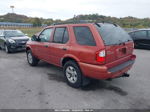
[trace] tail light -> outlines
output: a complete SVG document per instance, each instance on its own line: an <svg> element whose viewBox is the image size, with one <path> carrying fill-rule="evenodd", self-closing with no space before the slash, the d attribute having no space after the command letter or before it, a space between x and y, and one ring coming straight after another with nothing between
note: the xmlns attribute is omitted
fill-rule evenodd
<svg viewBox="0 0 150 112"><path fill-rule="evenodd" d="M133 47L134 49L135 45L133 42Z"/></svg>
<svg viewBox="0 0 150 112"><path fill-rule="evenodd" d="M102 63L104 63L105 62L106 52L107 51L104 50L96 52L96 61Z"/></svg>
<svg viewBox="0 0 150 112"><path fill-rule="evenodd" d="M131 60L135 60L136 59L136 55L132 55L131 58Z"/></svg>

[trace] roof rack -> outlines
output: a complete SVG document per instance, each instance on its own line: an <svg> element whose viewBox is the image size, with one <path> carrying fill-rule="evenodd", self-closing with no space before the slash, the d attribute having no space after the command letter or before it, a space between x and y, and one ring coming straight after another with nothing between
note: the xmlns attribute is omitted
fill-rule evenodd
<svg viewBox="0 0 150 112"><path fill-rule="evenodd" d="M62 22L58 23L54 23L51 25L56 25L69 24L79 24L84 23L82 24L95 23L97 26L98 24L99 23L107 23L112 24L117 27L118 25L116 23L103 21L89 20L72 20L74 21ZM99 26L100 26L100 25L99 24Z"/></svg>
<svg viewBox="0 0 150 112"><path fill-rule="evenodd" d="M77 20L79 21L75 20L74 21L62 22L58 23L54 23L51 25L55 25L68 24L74 24L87 23L95 23L90 21L91 20Z"/></svg>

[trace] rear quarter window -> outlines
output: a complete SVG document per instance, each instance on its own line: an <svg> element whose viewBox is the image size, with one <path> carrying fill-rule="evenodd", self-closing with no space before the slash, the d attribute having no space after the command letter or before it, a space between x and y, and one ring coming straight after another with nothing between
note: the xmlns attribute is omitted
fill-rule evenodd
<svg viewBox="0 0 150 112"><path fill-rule="evenodd" d="M74 30L75 36L78 44L83 45L92 46L96 46L96 43L92 34L92 32L91 32L89 27L85 26L78 26L73 28Z"/></svg>

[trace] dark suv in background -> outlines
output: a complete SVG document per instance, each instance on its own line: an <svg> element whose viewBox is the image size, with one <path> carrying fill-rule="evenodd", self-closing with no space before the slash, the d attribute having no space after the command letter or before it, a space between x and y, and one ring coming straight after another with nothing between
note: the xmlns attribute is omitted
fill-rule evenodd
<svg viewBox="0 0 150 112"><path fill-rule="evenodd" d="M25 50L25 46L27 42L29 39L29 37L27 36L19 30L0 30L0 49L3 49L8 53L15 51L18 51Z"/></svg>
<svg viewBox="0 0 150 112"><path fill-rule="evenodd" d="M129 34L132 38L133 39L135 44L135 48L141 48L150 49L150 29L141 29L139 30L134 31L130 32L129 33Z"/></svg>

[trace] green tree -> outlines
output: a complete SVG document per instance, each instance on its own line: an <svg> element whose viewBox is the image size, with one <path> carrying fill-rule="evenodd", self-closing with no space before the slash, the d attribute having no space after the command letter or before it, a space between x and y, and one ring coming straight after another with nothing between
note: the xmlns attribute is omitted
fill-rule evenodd
<svg viewBox="0 0 150 112"><path fill-rule="evenodd" d="M38 18L34 18L33 22L32 22L34 27L38 27L42 25L42 23L40 19Z"/></svg>

